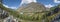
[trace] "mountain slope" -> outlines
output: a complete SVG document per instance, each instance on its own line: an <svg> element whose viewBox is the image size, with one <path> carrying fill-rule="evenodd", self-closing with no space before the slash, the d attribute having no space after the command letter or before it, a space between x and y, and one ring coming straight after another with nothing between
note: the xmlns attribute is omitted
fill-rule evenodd
<svg viewBox="0 0 60 22"><path fill-rule="evenodd" d="M46 9L45 6L43 4L37 3L32 2L32 3L27 4L26 6L22 6L16 10L21 14L20 17L21 19L30 20L40 20L41 18L41 21L43 17L44 19L43 15L45 15L46 11L45 13Z"/></svg>
<svg viewBox="0 0 60 22"><path fill-rule="evenodd" d="M39 12L47 10L46 9L42 4L31 2L33 3L30 3L25 6L20 7L17 11L22 12Z"/></svg>

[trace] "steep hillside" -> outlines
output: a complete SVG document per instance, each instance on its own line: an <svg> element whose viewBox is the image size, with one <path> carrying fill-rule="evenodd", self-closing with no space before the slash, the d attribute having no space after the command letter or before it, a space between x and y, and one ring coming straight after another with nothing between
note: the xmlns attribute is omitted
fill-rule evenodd
<svg viewBox="0 0 60 22"><path fill-rule="evenodd" d="M22 12L38 12L45 11L46 10L45 6L39 3L35 3L34 2L30 3L25 6L20 7L17 11Z"/></svg>
<svg viewBox="0 0 60 22"><path fill-rule="evenodd" d="M57 22L57 21L60 22L59 20L60 19L60 5L58 5L52 8L51 8L51 10L50 10L51 12L47 14L47 17L46 20L47 22ZM48 21L47 20L48 20Z"/></svg>
<svg viewBox="0 0 60 22"><path fill-rule="evenodd" d="M21 14L23 15L19 17L23 18L21 19L32 20L38 20L43 18L43 14L44 16L46 12L45 13L46 9L45 6L43 4L37 3L32 2L32 3L27 4L26 6L21 6L20 9L19 7L17 11Z"/></svg>

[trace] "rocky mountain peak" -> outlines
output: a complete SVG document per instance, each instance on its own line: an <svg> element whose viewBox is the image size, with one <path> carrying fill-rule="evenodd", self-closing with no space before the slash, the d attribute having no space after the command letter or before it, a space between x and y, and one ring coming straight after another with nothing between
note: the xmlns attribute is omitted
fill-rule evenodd
<svg viewBox="0 0 60 22"><path fill-rule="evenodd" d="M41 12L46 10L45 6L43 4L31 2L32 3L30 3L25 6L23 6L19 7L17 11L22 12Z"/></svg>

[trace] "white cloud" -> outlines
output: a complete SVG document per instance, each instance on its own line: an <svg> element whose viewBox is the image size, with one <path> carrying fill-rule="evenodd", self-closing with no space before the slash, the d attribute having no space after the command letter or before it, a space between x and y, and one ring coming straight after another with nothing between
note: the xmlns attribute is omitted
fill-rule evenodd
<svg viewBox="0 0 60 22"><path fill-rule="evenodd" d="M31 2L38 2L35 0L26 0L30 3Z"/></svg>
<svg viewBox="0 0 60 22"><path fill-rule="evenodd" d="M8 5L3 4L3 6L7 7L8 8L9 8Z"/></svg>
<svg viewBox="0 0 60 22"><path fill-rule="evenodd" d="M17 7L9 7L12 9L17 9Z"/></svg>
<svg viewBox="0 0 60 22"><path fill-rule="evenodd" d="M6 8L17 9L17 7L10 7L7 5L3 4L3 6L7 7Z"/></svg>
<svg viewBox="0 0 60 22"><path fill-rule="evenodd" d="M22 0L23 3L27 3L34 2L38 2L35 0Z"/></svg>
<svg viewBox="0 0 60 22"><path fill-rule="evenodd" d="M58 0L54 0L55 3L60 3L60 1Z"/></svg>
<svg viewBox="0 0 60 22"><path fill-rule="evenodd" d="M25 4L27 4L33 2L38 2L35 0L22 0L22 3L21 1L20 5Z"/></svg>
<svg viewBox="0 0 60 22"><path fill-rule="evenodd" d="M54 6L55 5L47 4L49 5L45 5L45 7L50 8Z"/></svg>

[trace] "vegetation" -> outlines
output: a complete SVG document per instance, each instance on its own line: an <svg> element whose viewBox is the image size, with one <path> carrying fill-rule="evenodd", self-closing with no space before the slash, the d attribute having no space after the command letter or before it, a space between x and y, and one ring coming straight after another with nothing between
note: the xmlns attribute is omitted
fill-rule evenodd
<svg viewBox="0 0 60 22"><path fill-rule="evenodd" d="M18 12L12 9L9 9L9 8L4 7L2 4L0 4L0 8L10 13L10 15L13 15L15 17L19 18L20 19L24 20L24 21L27 20L27 21L37 21L37 22L42 22L44 20L45 22L51 22L53 18L54 19L57 15L60 14L60 5L57 6L54 6L54 7L50 8L50 11L47 12L47 11L44 11L44 12L33 12L33 14L32 15L21 14ZM52 11L52 12L51 12ZM52 13L52 14L51 14Z"/></svg>
<svg viewBox="0 0 60 22"><path fill-rule="evenodd" d="M19 15L18 12L12 9L4 7L1 3L0 6L1 9L6 11L10 13L9 14L17 17Z"/></svg>

